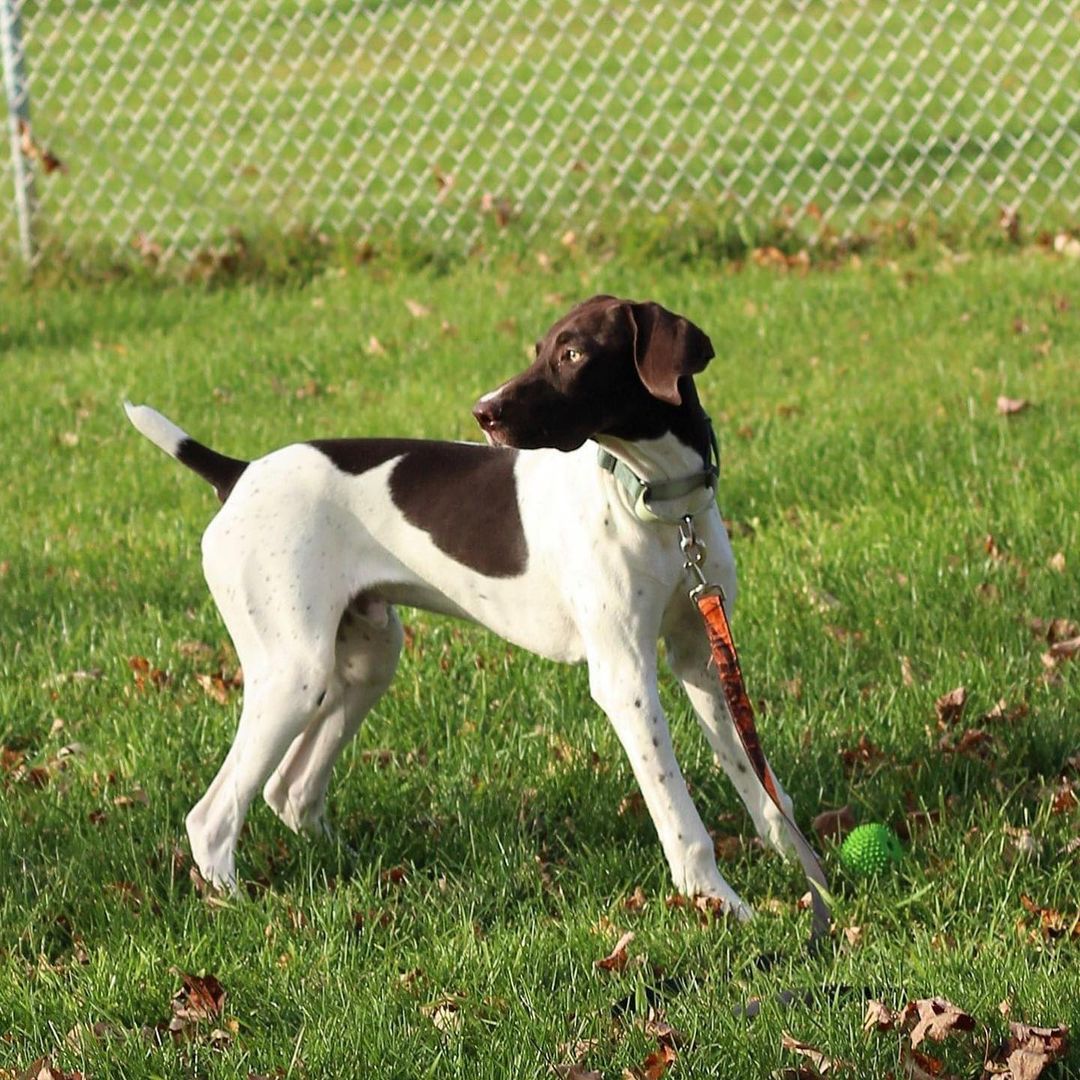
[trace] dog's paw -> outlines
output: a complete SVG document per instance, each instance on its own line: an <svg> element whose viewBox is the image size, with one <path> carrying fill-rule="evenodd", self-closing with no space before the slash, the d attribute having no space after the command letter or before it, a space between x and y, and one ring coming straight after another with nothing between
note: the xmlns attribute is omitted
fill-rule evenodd
<svg viewBox="0 0 1080 1080"><path fill-rule="evenodd" d="M327 819L323 803L311 804L295 797L287 781L278 773L274 773L266 784L263 791L264 800L283 823L293 832L315 839L333 840L333 831Z"/></svg>
<svg viewBox="0 0 1080 1080"><path fill-rule="evenodd" d="M673 867L673 881L679 892L697 902L713 903L727 915L741 922L748 921L753 915L753 911L730 886L717 869L711 842L706 845L689 845L684 853L684 859L679 867Z"/></svg>

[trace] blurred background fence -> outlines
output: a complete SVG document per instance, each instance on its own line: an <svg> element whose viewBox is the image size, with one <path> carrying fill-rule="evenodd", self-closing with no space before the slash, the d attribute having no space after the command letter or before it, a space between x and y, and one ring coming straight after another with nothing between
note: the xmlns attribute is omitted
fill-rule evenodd
<svg viewBox="0 0 1080 1080"><path fill-rule="evenodd" d="M39 259L59 250L190 257L236 230L307 228L351 236L400 231L462 249L500 228L526 235L619 224L641 212L689 215L706 209L747 225L808 216L844 230L899 215L978 219L1018 206L1026 225L1059 225L1080 215L1080 4L1063 0L723 0L716 3L578 0L1 0L11 140L3 140L0 239L9 257L19 253L19 191L32 217L31 241Z"/></svg>

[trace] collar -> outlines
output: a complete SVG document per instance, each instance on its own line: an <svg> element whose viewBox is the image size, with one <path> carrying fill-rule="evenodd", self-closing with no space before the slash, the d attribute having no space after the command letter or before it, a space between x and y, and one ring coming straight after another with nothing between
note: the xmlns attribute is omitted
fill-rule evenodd
<svg viewBox="0 0 1080 1080"><path fill-rule="evenodd" d="M713 501L719 472L719 448L712 424L709 420L710 451L705 470L685 476L661 481L647 481L638 476L632 469L603 447L599 447L597 460L600 467L611 474L627 495L636 516L644 522L676 523L701 511ZM673 516L658 514L653 508L652 503L684 498L698 492L703 496L692 508L684 509Z"/></svg>

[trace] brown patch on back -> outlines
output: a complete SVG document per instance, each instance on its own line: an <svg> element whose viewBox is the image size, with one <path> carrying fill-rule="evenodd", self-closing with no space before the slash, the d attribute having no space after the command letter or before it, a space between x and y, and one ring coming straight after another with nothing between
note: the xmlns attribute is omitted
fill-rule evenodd
<svg viewBox="0 0 1080 1080"><path fill-rule="evenodd" d="M516 451L471 444L422 443L393 469L390 482L391 497L409 522L428 533L438 549L457 561L489 577L515 577L526 571L528 552L518 503L514 469L517 457Z"/></svg>
<svg viewBox="0 0 1080 1080"><path fill-rule="evenodd" d="M338 469L357 476L397 457L401 458L390 476L390 495L408 522L429 534L438 549L469 568L489 577L516 577L525 571L528 553L518 502L514 469L518 454L512 450L475 444L401 439L329 439L309 443L328 457Z"/></svg>

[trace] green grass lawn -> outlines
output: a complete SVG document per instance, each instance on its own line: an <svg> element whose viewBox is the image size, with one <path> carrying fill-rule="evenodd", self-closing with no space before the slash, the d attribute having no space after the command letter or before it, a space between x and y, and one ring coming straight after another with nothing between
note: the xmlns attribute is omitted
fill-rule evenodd
<svg viewBox="0 0 1080 1080"><path fill-rule="evenodd" d="M780 1043L787 1031L871 1078L900 1073L898 1036L862 1032L866 992L893 1005L940 994L975 1016L976 1033L928 1048L956 1075L974 1078L1008 1018L1046 1026L1080 1023L1079 853L1080 812L1065 793L1080 771L1080 659L1045 666L1050 620L1080 620L1080 287L1076 264L1035 249L954 257L937 245L802 275L723 264L684 266L558 252L546 268L531 258L470 262L439 272L376 262L291 287L38 289L0 292L1 422L6 450L0 504L0 1077L18 1076L37 1058L100 1077L546 1077L576 1040L593 1040L584 1067L614 1079L658 1048L644 1026L651 1001L683 1035L671 1076L752 1079L799 1063ZM222 704L198 680L233 668L227 638L200 576L198 539L216 504L208 487L136 435L119 408L124 397L151 403L224 453L251 456L299 438L345 434L477 437L468 411L475 397L521 367L535 337L572 302L598 290L658 299L706 328L719 354L698 382L723 444L722 509L732 524L743 592L734 623L765 746L807 829L816 813L849 804L858 819L909 827L904 863L874 884L849 880L828 844L821 845L838 894L836 948L809 959L799 870L757 849L749 822L669 680L663 686L680 758L706 823L717 832L724 874L761 915L748 926L725 926L664 902L672 892L651 823L634 809L632 774L587 690L586 672L540 662L477 629L407 611L410 641L394 687L341 761L330 801L340 840L316 845L292 836L259 804L240 845L241 900L207 900L190 884L182 817L207 785L231 739L241 694L222 686ZM222 1010L177 1039L155 1035L185 974L214 975L227 993ZM969 693L963 718L939 731L934 700L960 685ZM636 933L621 973L594 968L626 929ZM998 395L1031 402L1015 416L998 415ZM736 1014L749 997L766 1001L754 1021ZM1077 1050L1050 1075L1080 1076ZM799 1004L780 1006L778 991L799 990Z"/></svg>

